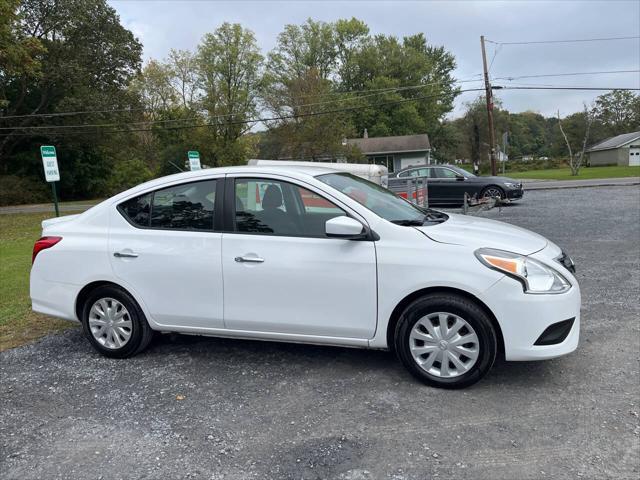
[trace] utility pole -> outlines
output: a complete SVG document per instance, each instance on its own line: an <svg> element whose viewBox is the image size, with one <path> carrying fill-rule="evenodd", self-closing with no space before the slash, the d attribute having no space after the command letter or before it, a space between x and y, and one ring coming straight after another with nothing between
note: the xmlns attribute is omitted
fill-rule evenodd
<svg viewBox="0 0 640 480"><path fill-rule="evenodd" d="M495 137L493 121L493 102L492 89L489 80L485 48L485 36L480 36L481 44L483 65L486 96L487 111L488 117L489 141L491 168L491 173L494 177L496 174L496 162L495 141Z"/></svg>

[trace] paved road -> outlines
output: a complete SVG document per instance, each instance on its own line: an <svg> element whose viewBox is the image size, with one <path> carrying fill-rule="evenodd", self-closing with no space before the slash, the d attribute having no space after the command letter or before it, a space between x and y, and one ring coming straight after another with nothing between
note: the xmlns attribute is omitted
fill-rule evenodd
<svg viewBox="0 0 640 480"><path fill-rule="evenodd" d="M616 186L627 186L640 184L640 177L626 177L622 178L599 179L577 180L523 180L525 190L535 190L558 189L589 187Z"/></svg>
<svg viewBox="0 0 640 480"><path fill-rule="evenodd" d="M47 337L39 343L0 353L0 472L3 479L145 478L260 479L541 479L636 479L640 474L640 307L638 297L640 289L640 187L612 187L591 189L531 191L524 202L484 214L539 231L567 249L575 258L583 293L583 323L580 349L568 357L537 363L499 363L485 380L464 392L431 389L414 381L389 352L178 336L161 338L144 354L124 362L98 357L77 330Z"/></svg>

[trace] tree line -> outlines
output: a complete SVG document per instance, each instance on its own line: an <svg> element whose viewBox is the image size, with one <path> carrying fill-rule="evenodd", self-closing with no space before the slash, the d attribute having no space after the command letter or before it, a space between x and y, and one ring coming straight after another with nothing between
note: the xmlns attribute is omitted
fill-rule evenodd
<svg viewBox="0 0 640 480"><path fill-rule="evenodd" d="M509 160L562 159L566 158L569 150L558 125L559 121L557 116L547 117L532 111L512 113L503 108L498 99L494 107L494 124L498 148L509 156ZM614 91L598 96L592 105L584 105L583 110L565 116L562 120L562 126L566 134L572 151L580 151L589 124L587 143L590 145L610 137L639 130L640 126L640 96L629 91ZM483 163L489 156L486 102L483 95L466 104L464 114L458 119L442 122L440 142L436 147L435 157L443 161L453 161L457 159L466 159ZM506 142L503 141L506 133Z"/></svg>
<svg viewBox="0 0 640 480"><path fill-rule="evenodd" d="M355 18L326 22L309 20L299 25L285 25L272 51L262 52L252 31L238 24L224 23L205 35L194 50L171 50L166 58L142 62L142 44L121 22L114 9L103 0L0 0L0 203L47 199L47 189L43 182L39 146L45 144L57 145L63 198L92 198L117 192L155 176L176 172L183 164L188 150L199 150L203 163L209 166L242 164L250 157L312 159L346 157L353 161L364 161L361 153L344 145L343 138L361 136L366 128L370 136L428 133L440 161L451 161L457 158L485 158L486 113L481 110L481 99L471 103L462 119L446 120L460 91L453 76L455 57L442 46L431 45L422 33L399 38L390 35L372 34L367 24ZM553 121L532 113L512 114L498 108L495 115L498 132L507 127L512 137L511 151L540 155L560 144L553 139Z"/></svg>

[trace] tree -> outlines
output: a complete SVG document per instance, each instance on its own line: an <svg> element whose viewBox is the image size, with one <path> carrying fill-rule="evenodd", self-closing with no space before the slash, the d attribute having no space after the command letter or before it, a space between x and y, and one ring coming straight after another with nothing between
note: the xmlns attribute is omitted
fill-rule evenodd
<svg viewBox="0 0 640 480"><path fill-rule="evenodd" d="M116 13L104 0L22 0L13 14L15 21L10 22L11 35L26 45L40 45L33 53L31 66L26 69L13 69L3 83L5 102L5 112L15 115L27 115L18 119L7 119L1 125L16 127L0 141L0 167L2 172L41 176L41 167L38 156L38 144L55 143L64 138L64 147L58 150L59 161L64 174L62 178L63 192L67 195L99 195L104 191L110 166L122 152L123 133L110 134L78 129L62 129L31 131L27 127L43 125L42 117L30 115L71 110L100 110L130 108L135 105L135 100L127 86L139 70L142 47L130 31L122 26ZM54 117L46 120L47 126L63 127L83 123L114 122L114 116L104 113L84 116L70 116ZM117 121L127 121L129 114L118 117ZM26 132L34 136L22 136Z"/></svg>
<svg viewBox="0 0 640 480"><path fill-rule="evenodd" d="M214 33L206 34L198 48L197 56L198 74L202 91L202 100L201 104L210 125L208 130L215 148L215 165L235 164L245 159L245 144L240 141L242 135L249 131L253 124L245 122L257 116L258 108L258 100L263 84L263 58L259 51L253 32L242 28L239 24L224 23Z"/></svg>
<svg viewBox="0 0 640 480"><path fill-rule="evenodd" d="M295 79L304 77L312 68L322 80L328 80L334 70L337 55L334 25L320 21L315 21L310 18L302 25L286 25L283 32L279 34L276 46L268 55L268 69L273 82L286 83Z"/></svg>
<svg viewBox="0 0 640 480"><path fill-rule="evenodd" d="M608 136L613 136L637 130L640 123L640 96L630 91L615 90L609 93L605 94L598 97L595 102L595 117L604 127Z"/></svg>
<svg viewBox="0 0 640 480"><path fill-rule="evenodd" d="M563 128L560 116L560 112L557 113L558 126L567 146L569 157L569 164L572 176L577 176L582 165L589 138L591 126L594 118L593 111L589 111L585 103L584 105L583 115L585 122L584 133L579 152L573 153L571 144Z"/></svg>
<svg viewBox="0 0 640 480"><path fill-rule="evenodd" d="M18 11L20 0L0 0L0 108L6 116L15 113L15 105L13 109L9 109L10 105L7 88L10 83L20 82L19 91L20 96L26 95L27 85L28 80L41 76L41 64L38 57L44 50L42 44L38 39L26 36L20 27L21 17ZM14 105L20 102L14 100Z"/></svg>
<svg viewBox="0 0 640 480"><path fill-rule="evenodd" d="M185 50L178 50L172 49L169 54L168 66L171 73L170 83L173 87L181 102L183 108L192 110L196 108L196 103L199 99L198 96L198 69L197 58L192 52Z"/></svg>

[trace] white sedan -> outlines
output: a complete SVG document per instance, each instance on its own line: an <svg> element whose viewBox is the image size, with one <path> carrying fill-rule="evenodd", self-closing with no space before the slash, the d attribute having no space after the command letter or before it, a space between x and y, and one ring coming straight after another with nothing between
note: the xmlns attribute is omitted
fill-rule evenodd
<svg viewBox="0 0 640 480"><path fill-rule="evenodd" d="M580 293L571 259L555 244L532 232L500 222L421 209L376 184L344 172L309 166L245 166L202 170L156 179L112 197L82 214L43 221L43 236L34 246L30 291L34 311L81 322L89 342L103 355L120 358L135 355L147 347L156 331L394 350L408 371L431 386L458 388L474 384L489 371L498 353L513 361L546 359L568 354L577 348L580 322Z"/></svg>

